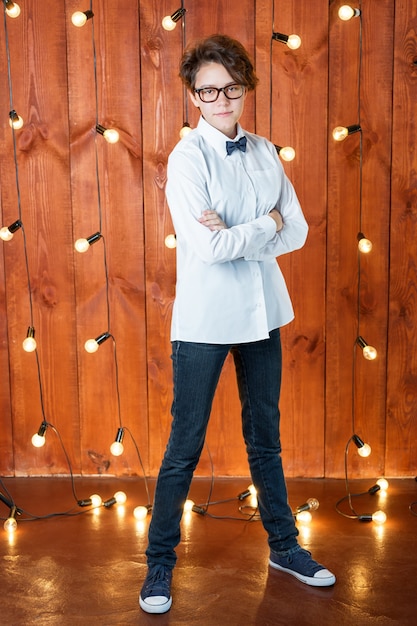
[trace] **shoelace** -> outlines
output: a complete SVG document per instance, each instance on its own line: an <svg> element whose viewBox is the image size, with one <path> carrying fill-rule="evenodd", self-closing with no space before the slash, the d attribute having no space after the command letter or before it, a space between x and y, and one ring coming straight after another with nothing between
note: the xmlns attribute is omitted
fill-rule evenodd
<svg viewBox="0 0 417 626"><path fill-rule="evenodd" d="M167 570L164 566L155 566L151 571L148 576L145 586L145 591L147 595L157 592L156 595L165 595L169 597L169 578Z"/></svg>

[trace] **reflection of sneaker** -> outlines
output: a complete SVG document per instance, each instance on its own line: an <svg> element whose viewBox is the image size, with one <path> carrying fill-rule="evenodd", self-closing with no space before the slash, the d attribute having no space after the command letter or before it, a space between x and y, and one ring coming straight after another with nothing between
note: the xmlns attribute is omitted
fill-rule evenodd
<svg viewBox="0 0 417 626"><path fill-rule="evenodd" d="M141 608L148 613L160 614L168 611L171 607L172 603L172 599L170 591L172 575L172 570L165 566L156 564L158 565L149 565L148 573L139 596L139 603Z"/></svg>
<svg viewBox="0 0 417 626"><path fill-rule="evenodd" d="M290 555L280 556L271 551L269 563L273 568L289 573L305 584L313 586L330 586L334 584L336 580L334 575L322 565L313 560L309 552L301 548Z"/></svg>

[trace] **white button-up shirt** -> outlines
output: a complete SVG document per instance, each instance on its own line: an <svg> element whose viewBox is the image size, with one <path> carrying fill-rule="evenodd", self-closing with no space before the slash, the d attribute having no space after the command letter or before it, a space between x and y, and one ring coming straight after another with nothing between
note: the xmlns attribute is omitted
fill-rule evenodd
<svg viewBox="0 0 417 626"><path fill-rule="evenodd" d="M286 176L273 144L266 139L238 128L237 139L244 134L247 138L246 153L236 149L229 157L226 151L226 136L210 125L201 117L198 126L177 144L168 159L166 195L177 239L177 282L171 329L171 339L201 343L232 344L251 342L267 338L270 331L291 321L294 315L290 297L276 257L302 247L306 239L308 227L292 184ZM198 221L203 211L209 209L215 210L226 224L228 229L212 231ZM276 207L282 216L284 226L277 234L275 221L267 214Z"/></svg>

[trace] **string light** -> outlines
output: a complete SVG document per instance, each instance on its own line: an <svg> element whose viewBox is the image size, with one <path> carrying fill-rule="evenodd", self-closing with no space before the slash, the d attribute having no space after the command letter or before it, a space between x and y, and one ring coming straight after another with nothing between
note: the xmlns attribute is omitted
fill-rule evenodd
<svg viewBox="0 0 417 626"><path fill-rule="evenodd" d="M367 238L365 236L361 231L357 236L358 243L358 247L359 251L365 254L369 253L371 251L373 246L371 241Z"/></svg>
<svg viewBox="0 0 417 626"><path fill-rule="evenodd" d="M33 435L31 440L34 447L39 448L44 446L46 441L45 434L46 434L47 426L48 424L44 421L43 421L40 426L38 432Z"/></svg>
<svg viewBox="0 0 417 626"><path fill-rule="evenodd" d="M170 234L165 237L165 246L170 249L175 249L177 244L176 239L176 235L174 234Z"/></svg>
<svg viewBox="0 0 417 626"><path fill-rule="evenodd" d="M89 250L90 246L92 245L102 237L101 232L97 232L87 238L81 238L77 240L76 241L74 245L75 249L80 253L84 253Z"/></svg>
<svg viewBox="0 0 417 626"><path fill-rule="evenodd" d="M110 445L110 450L113 456L118 456L122 455L124 451L124 447L122 442L124 435L124 430L123 428L119 428L114 442Z"/></svg>
<svg viewBox="0 0 417 626"><path fill-rule="evenodd" d="M9 116L9 126L15 130L18 130L22 128L24 123L23 118L17 114L17 113L14 109L10 111Z"/></svg>
<svg viewBox="0 0 417 626"><path fill-rule="evenodd" d="M285 44L292 50L298 49L301 45L301 38L295 34L287 35L277 32L273 32L272 39L280 42Z"/></svg>
<svg viewBox="0 0 417 626"><path fill-rule="evenodd" d="M77 11L72 14L71 19L72 24L77 27L81 27L85 25L87 21L95 16L91 10L84 11L86 12Z"/></svg>
<svg viewBox="0 0 417 626"><path fill-rule="evenodd" d="M350 441L353 441L358 449L358 455L364 458L370 456L371 452L371 448L369 444L365 443L364 442L357 434L354 434L351 439Z"/></svg>
<svg viewBox="0 0 417 626"><path fill-rule="evenodd" d="M27 331L27 335L22 344L23 345L23 349L27 352L32 352L36 350L37 346L37 344L35 338L35 330L33 326L30 326Z"/></svg>
<svg viewBox="0 0 417 626"><path fill-rule="evenodd" d="M112 128L106 128L103 126L97 123L96 128L97 133L101 134L108 143L113 144L118 142L120 138L119 133L116 129Z"/></svg>
<svg viewBox="0 0 417 626"><path fill-rule="evenodd" d="M346 127L342 126L338 126L333 129L332 135L335 141L343 141L348 136L362 130L360 124L351 125Z"/></svg>
<svg viewBox="0 0 417 626"><path fill-rule="evenodd" d="M4 526L5 531L9 533L13 533L15 532L17 528L16 513L16 508L17 507L13 506L10 510L9 516L5 521L3 526Z"/></svg>
<svg viewBox="0 0 417 626"><path fill-rule="evenodd" d="M193 130L188 122L184 122L179 134L180 136L180 138L184 138L187 135Z"/></svg>
<svg viewBox="0 0 417 626"><path fill-rule="evenodd" d="M12 239L15 232L22 227L22 223L20 220L16 220L15 222L7 227L5 226L0 229L0 238L4 241L6 242L11 240Z"/></svg>
<svg viewBox="0 0 417 626"><path fill-rule="evenodd" d="M21 10L19 5L16 3L10 0L4 0L5 7L5 11L8 16L12 18L17 18L20 14Z"/></svg>
<svg viewBox="0 0 417 626"><path fill-rule="evenodd" d="M165 30L170 31L174 30L178 21L184 16L186 12L186 8L179 8L171 15L166 15L162 20L162 26Z"/></svg>
<svg viewBox="0 0 417 626"><path fill-rule="evenodd" d="M140 505L134 508L133 514L136 520L141 521L143 521L151 511L152 509L151 505L145 505L147 506Z"/></svg>
<svg viewBox="0 0 417 626"><path fill-rule="evenodd" d="M111 336L110 333L106 332L100 335L94 339L89 339L85 342L84 346L85 350L89 353L94 353L98 350L99 346Z"/></svg>
<svg viewBox="0 0 417 626"><path fill-rule="evenodd" d="M103 506L107 508L111 507L115 504L121 505L126 503L127 499L127 496L125 492L121 491L117 491L112 498L109 499L103 502Z"/></svg>
<svg viewBox="0 0 417 626"><path fill-rule="evenodd" d="M365 359L370 360L375 360L377 357L377 350L372 346L367 343L362 336L358 336L356 342L362 349L362 352Z"/></svg>
<svg viewBox="0 0 417 626"><path fill-rule="evenodd" d="M284 161L289 162L295 159L295 149L289 146L281 147L277 145L275 145L276 150L278 154Z"/></svg>
<svg viewBox="0 0 417 626"><path fill-rule="evenodd" d="M361 13L360 9L356 8L354 9L349 5L343 5L338 9L338 14L339 18L343 21L348 21L354 17L358 17Z"/></svg>

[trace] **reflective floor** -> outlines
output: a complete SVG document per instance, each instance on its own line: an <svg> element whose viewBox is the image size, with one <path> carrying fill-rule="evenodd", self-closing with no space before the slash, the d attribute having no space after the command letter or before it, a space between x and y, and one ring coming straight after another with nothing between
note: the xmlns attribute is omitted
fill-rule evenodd
<svg viewBox="0 0 417 626"><path fill-rule="evenodd" d="M178 549L178 562L173 579L173 605L170 612L161 616L148 616L138 607L138 593L146 571L144 554L149 517L144 521L136 521L133 515L134 507L148 503L143 479L75 478L76 499L87 499L94 492L109 500L117 490L124 490L128 498L124 506L100 507L94 510L77 506L69 478L29 478L5 479L0 491L3 496L11 495L17 507L24 510L14 534L7 533L0 527L1 624L12 626L68 626L181 625L224 626L316 625L356 626L415 625L417 620L417 520L408 507L417 498L417 484L414 479L392 480L386 496L379 492L354 499L356 513L368 514L380 509L386 512L388 521L382 526L343 517L335 509L336 502L345 494L344 480L288 480L289 499L293 510L311 497L317 498L320 504L308 526L298 522L301 544L312 552L313 556L336 574L337 582L333 588L312 588L283 573L267 568L268 550L264 530L256 517L248 522L250 498L239 500L237 496L248 488L248 479L215 479L211 501L230 501L211 505L207 512L216 517L194 513L185 516L182 523L183 540ZM206 501L211 481L195 478L189 496L199 505ZM372 482L353 482L352 493L367 491ZM27 511L34 517L69 512L77 515L61 515L28 521ZM0 500L0 515L4 520L9 514L9 508ZM341 510L350 513L344 502ZM152 496L154 485L152 481L149 486Z"/></svg>

